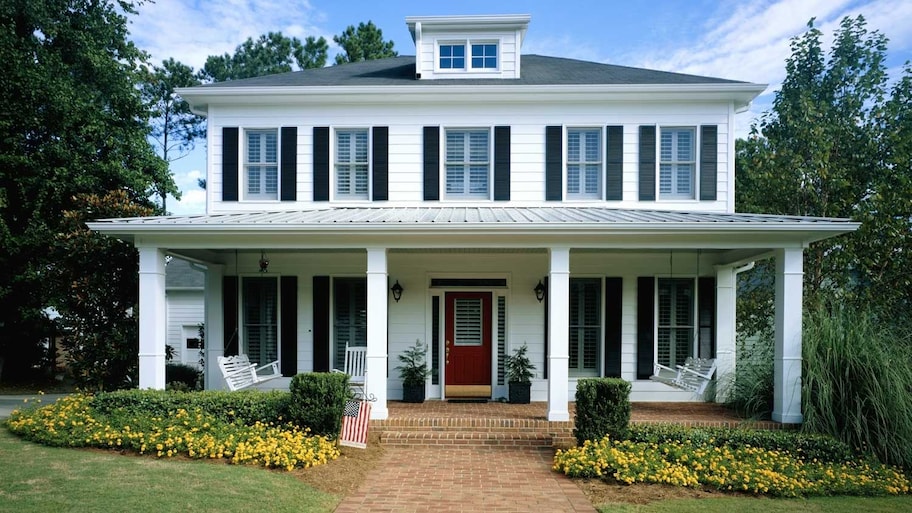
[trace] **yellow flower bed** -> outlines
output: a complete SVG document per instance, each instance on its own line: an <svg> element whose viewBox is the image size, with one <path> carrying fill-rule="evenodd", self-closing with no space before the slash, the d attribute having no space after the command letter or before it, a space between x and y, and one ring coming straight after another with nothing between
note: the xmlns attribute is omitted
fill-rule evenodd
<svg viewBox="0 0 912 513"><path fill-rule="evenodd" d="M689 487L706 486L728 491L739 491L789 497L813 495L868 495L905 494L910 492L910 482L900 470L877 463L867 462L835 464L815 461L803 461L786 452L774 451L751 447L737 448L707 446L685 443L670 443L652 444L610 440L608 436L596 442L586 441L583 446L555 453L553 469L572 477L587 477L609 479L622 483L658 483Z"/></svg>
<svg viewBox="0 0 912 513"><path fill-rule="evenodd" d="M340 453L335 442L321 436L310 436L308 431L289 424L280 425L266 424L258 422L251 426L222 422L199 411L177 410L169 417L96 417L89 406L91 397L86 395L73 395L58 400L55 404L32 410L14 411L7 424L11 431L33 441L54 446L115 448L166 458L182 455L192 458L224 459L235 464L250 464L289 470L323 464L336 459Z"/></svg>

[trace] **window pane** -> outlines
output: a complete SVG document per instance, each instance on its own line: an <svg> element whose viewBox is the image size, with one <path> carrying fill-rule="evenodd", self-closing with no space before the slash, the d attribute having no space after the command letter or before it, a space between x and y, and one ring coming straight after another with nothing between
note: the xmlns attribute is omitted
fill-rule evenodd
<svg viewBox="0 0 912 513"><path fill-rule="evenodd" d="M333 367L342 371L344 364L344 356L346 343L353 347L366 347L367 306L366 295L366 278L333 278L333 320L334 336Z"/></svg>
<svg viewBox="0 0 912 513"><path fill-rule="evenodd" d="M276 278L257 278L243 278L242 286L243 290L243 319L245 354L249 355L250 361L263 365L278 360L278 286Z"/></svg>
<svg viewBox="0 0 912 513"><path fill-rule="evenodd" d="M472 68L495 69L497 68L497 44L473 44L471 49L472 59Z"/></svg>
<svg viewBox="0 0 912 513"><path fill-rule="evenodd" d="M658 327L657 360L660 364L672 367L683 364L686 358L693 355L693 350L695 294L694 280L688 278L684 279L675 279L665 278L658 281Z"/></svg>
<svg viewBox="0 0 912 513"><path fill-rule="evenodd" d="M480 346L483 342L483 313L482 300L479 298L454 298L454 345L461 346Z"/></svg>
<svg viewBox="0 0 912 513"><path fill-rule="evenodd" d="M367 130L360 129L356 130L337 130L336 135L336 160L335 164L336 178L336 195L348 199L367 199L369 194L369 139Z"/></svg>
<svg viewBox="0 0 912 513"><path fill-rule="evenodd" d="M440 55L440 61L439 65L441 69L461 69L465 67L465 45L440 45L439 49Z"/></svg>
<svg viewBox="0 0 912 513"><path fill-rule="evenodd" d="M568 129L567 142L568 150L567 161L567 172L568 194L573 196L595 198L599 197L602 165L601 140L602 131L598 129Z"/></svg>
<svg viewBox="0 0 912 513"><path fill-rule="evenodd" d="M278 171L277 167L278 143L278 135L276 130L246 131L246 161L244 165L245 176L243 182L246 187L245 194L248 199L277 199L278 193Z"/></svg>
<svg viewBox="0 0 912 513"><path fill-rule="evenodd" d="M597 375L599 371L598 359L601 333L601 280L596 278L570 278L570 314L569 353L570 359L569 366L571 375Z"/></svg>
<svg viewBox="0 0 912 513"><path fill-rule="evenodd" d="M445 139L446 143L445 154L446 194L452 196L459 196L483 198L487 198L489 189L490 160L489 132L485 130L447 130Z"/></svg>
<svg viewBox="0 0 912 513"><path fill-rule="evenodd" d="M695 146L695 130L691 128L670 128L661 130L659 193L668 197L693 198L694 194L694 179L696 167Z"/></svg>

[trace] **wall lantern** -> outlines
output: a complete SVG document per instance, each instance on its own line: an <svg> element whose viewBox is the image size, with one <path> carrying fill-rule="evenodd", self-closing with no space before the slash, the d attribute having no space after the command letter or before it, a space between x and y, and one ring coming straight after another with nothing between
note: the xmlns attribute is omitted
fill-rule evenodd
<svg viewBox="0 0 912 513"><path fill-rule="evenodd" d="M397 303L400 301L403 291L403 287L399 284L398 279L390 289L392 293L393 298Z"/></svg>
<svg viewBox="0 0 912 513"><path fill-rule="evenodd" d="M534 288L535 295L537 300L541 303L543 301L546 291L546 287L540 279L538 283Z"/></svg>
<svg viewBox="0 0 912 513"><path fill-rule="evenodd" d="M259 272L264 273L268 272L269 260L264 250L261 250L261 257L259 260Z"/></svg>

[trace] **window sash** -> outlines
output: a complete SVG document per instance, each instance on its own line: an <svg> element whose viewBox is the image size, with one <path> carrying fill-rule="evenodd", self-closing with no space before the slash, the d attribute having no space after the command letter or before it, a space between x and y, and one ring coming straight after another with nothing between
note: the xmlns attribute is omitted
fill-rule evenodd
<svg viewBox="0 0 912 513"><path fill-rule="evenodd" d="M497 43L475 43L471 45L471 67L474 69L497 69Z"/></svg>
<svg viewBox="0 0 912 513"><path fill-rule="evenodd" d="M686 358L694 356L695 320L696 309L695 284L693 279L687 278L663 278L658 280L657 336L657 351L656 355L658 363L667 366L683 365Z"/></svg>
<svg viewBox="0 0 912 513"><path fill-rule="evenodd" d="M451 197L489 199L490 149L490 136L488 130L446 130L445 168L446 196Z"/></svg>
<svg viewBox="0 0 912 513"><path fill-rule="evenodd" d="M597 278L571 278L569 305L570 309L569 328L569 371L571 376L599 376L600 368L599 363L600 343L602 331L601 302L601 280Z"/></svg>
<svg viewBox="0 0 912 513"><path fill-rule="evenodd" d="M336 157L335 161L336 183L336 196L345 199L369 199L369 138L367 129L359 129L355 130L336 130Z"/></svg>
<svg viewBox="0 0 912 513"><path fill-rule="evenodd" d="M465 69L465 44L441 44L439 47L439 69Z"/></svg>
<svg viewBox="0 0 912 513"><path fill-rule="evenodd" d="M696 132L694 128L662 128L660 138L659 192L661 198L676 198L693 199L695 195L695 177L696 165L695 136Z"/></svg>
<svg viewBox="0 0 912 513"><path fill-rule="evenodd" d="M352 347L366 347L367 331L367 289L366 278L333 278L333 367L343 371L346 343Z"/></svg>
<svg viewBox="0 0 912 513"><path fill-rule="evenodd" d="M245 187L245 199L273 200L278 199L279 180L278 173L278 134L276 130L246 130L245 167L244 183Z"/></svg>
<svg viewBox="0 0 912 513"><path fill-rule="evenodd" d="M567 136L567 192L568 198L581 198L597 199L601 197L602 157L602 129L593 129L568 129Z"/></svg>
<svg viewBox="0 0 912 513"><path fill-rule="evenodd" d="M279 332L278 327L279 311L278 282L277 278L245 277L242 280L244 351L251 361L263 365L279 360Z"/></svg>

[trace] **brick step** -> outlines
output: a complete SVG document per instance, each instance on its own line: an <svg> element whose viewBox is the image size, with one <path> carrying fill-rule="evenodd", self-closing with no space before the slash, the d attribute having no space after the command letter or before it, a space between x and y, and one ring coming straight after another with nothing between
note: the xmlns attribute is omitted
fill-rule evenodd
<svg viewBox="0 0 912 513"><path fill-rule="evenodd" d="M551 435L540 432L511 432L471 431L427 431L383 431L380 435L380 443L389 446L458 446L516 448L549 448L554 446L554 439Z"/></svg>

